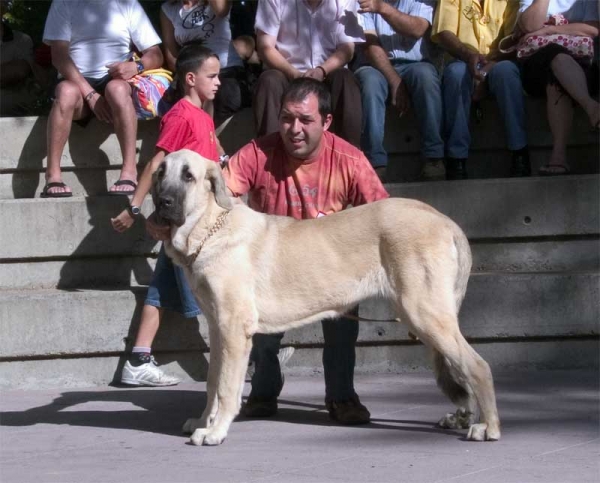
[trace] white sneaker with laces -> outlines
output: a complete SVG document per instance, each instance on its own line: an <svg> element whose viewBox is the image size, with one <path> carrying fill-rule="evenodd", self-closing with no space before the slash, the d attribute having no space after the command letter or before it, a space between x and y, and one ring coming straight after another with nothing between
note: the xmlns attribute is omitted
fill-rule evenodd
<svg viewBox="0 0 600 483"><path fill-rule="evenodd" d="M138 366L134 366L128 361L126 361L122 371L121 383L130 385L141 386L150 386L154 387L178 385L182 380L174 376L166 375L158 366L153 356L152 357L150 362Z"/></svg>

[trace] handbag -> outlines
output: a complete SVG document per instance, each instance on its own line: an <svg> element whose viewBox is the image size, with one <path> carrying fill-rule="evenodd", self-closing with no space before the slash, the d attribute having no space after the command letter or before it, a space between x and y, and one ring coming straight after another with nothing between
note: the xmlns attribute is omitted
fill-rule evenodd
<svg viewBox="0 0 600 483"><path fill-rule="evenodd" d="M173 77L170 71L163 68L144 71L128 80L132 88L132 99L138 120L148 120L163 116L173 105L176 101L176 94L175 89L171 88Z"/></svg>
<svg viewBox="0 0 600 483"><path fill-rule="evenodd" d="M532 55L541 49L551 44L556 44L565 47L571 56L577 59L591 61L594 55L593 39L591 37L567 34L536 35L527 37L521 32L517 30L513 34L503 38L499 44L499 51L506 54L516 51L516 55L518 59L524 59ZM561 14L551 15L545 25L552 26L568 24L568 20Z"/></svg>

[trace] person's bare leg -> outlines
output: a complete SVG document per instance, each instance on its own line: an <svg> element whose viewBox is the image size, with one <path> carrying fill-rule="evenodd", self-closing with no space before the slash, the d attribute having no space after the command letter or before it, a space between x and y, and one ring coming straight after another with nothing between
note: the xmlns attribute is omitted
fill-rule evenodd
<svg viewBox="0 0 600 483"><path fill-rule="evenodd" d="M567 154L567 143L570 129L572 124L573 112L572 100L569 96L560 91L559 85L548 85L546 89L547 97L547 112L548 120L553 139L553 145L551 155L546 172L556 174L561 174L565 171L561 166L568 169Z"/></svg>
<svg viewBox="0 0 600 483"><path fill-rule="evenodd" d="M108 84L105 90L105 97L111 108L113 113L113 122L122 153L123 163L119 179L137 182L136 153L137 123L137 119L131 96L131 87L126 81L120 80L112 80ZM125 191L132 192L133 188L130 185L112 186L109 191Z"/></svg>
<svg viewBox="0 0 600 483"><path fill-rule="evenodd" d="M566 54L559 54L551 61L551 68L553 73L564 89L585 111L593 128L597 125L600 120L600 104L592 98L589 94L586 77L582 67L570 56Z"/></svg>
<svg viewBox="0 0 600 483"><path fill-rule="evenodd" d="M47 183L54 182L62 182L60 163L63 152L70 133L72 122L73 120L82 118L86 107L80 92L78 88L75 84L65 80L59 83L56 88L55 99L48 118L47 131L47 165L45 177ZM70 188L66 187L54 187L47 190L50 194L54 193L71 192Z"/></svg>
<svg viewBox="0 0 600 483"><path fill-rule="evenodd" d="M159 328L160 323L161 311L159 308L151 305L144 305L142 310L140 324L135 340L134 347L152 347L153 342Z"/></svg>

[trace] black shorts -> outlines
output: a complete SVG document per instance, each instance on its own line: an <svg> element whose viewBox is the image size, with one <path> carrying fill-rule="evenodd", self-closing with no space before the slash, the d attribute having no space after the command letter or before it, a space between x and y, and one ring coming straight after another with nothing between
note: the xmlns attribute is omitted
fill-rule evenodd
<svg viewBox="0 0 600 483"><path fill-rule="evenodd" d="M521 65L522 73L522 81L525 91L532 97L546 97L546 86L560 84L552 72L550 65L552 61L557 55L562 53L570 55L568 50L563 46L551 43L523 61ZM589 64L591 63L578 62L585 74L590 95L596 95L599 90L599 71L597 63Z"/></svg>
<svg viewBox="0 0 600 483"><path fill-rule="evenodd" d="M112 80L111 76L107 74L107 75L102 78L92 78L84 77L93 89L101 95L105 95L104 94L106 87L110 80ZM86 127L87 125L94 116L93 112L90 111L84 118L77 120L72 121L82 127ZM65 80L64 78L57 78L53 86L51 100L55 100L55 90L57 85L61 82Z"/></svg>

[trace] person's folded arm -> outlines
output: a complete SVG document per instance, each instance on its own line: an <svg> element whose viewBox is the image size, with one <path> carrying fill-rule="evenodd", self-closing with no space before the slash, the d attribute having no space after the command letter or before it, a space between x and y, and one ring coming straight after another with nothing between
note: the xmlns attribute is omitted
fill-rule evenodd
<svg viewBox="0 0 600 483"><path fill-rule="evenodd" d="M394 31L400 35L416 39L422 38L428 30L430 23L424 18L403 13L393 6L381 0L359 0L359 13L365 12L378 14L392 27Z"/></svg>
<svg viewBox="0 0 600 483"><path fill-rule="evenodd" d="M278 70L285 74L288 79L293 79L300 76L301 73L288 62L279 51L277 48L277 41L276 37L268 34L260 30L257 30L257 49L259 57L265 64L269 68Z"/></svg>
<svg viewBox="0 0 600 483"><path fill-rule="evenodd" d="M208 0L208 3L213 11L217 17L221 18L225 17L229 14L231 6L231 0Z"/></svg>
<svg viewBox="0 0 600 483"><path fill-rule="evenodd" d="M162 34L164 58L166 66L171 72L175 72L176 61L179 51L179 46L175 39L173 23L171 21L164 13L161 8L160 16L161 34Z"/></svg>
<svg viewBox="0 0 600 483"><path fill-rule="evenodd" d="M548 9L550 0L533 0L533 3L522 12L519 17L518 22L519 27L522 32L527 33L536 31L542 28L548 17Z"/></svg>

